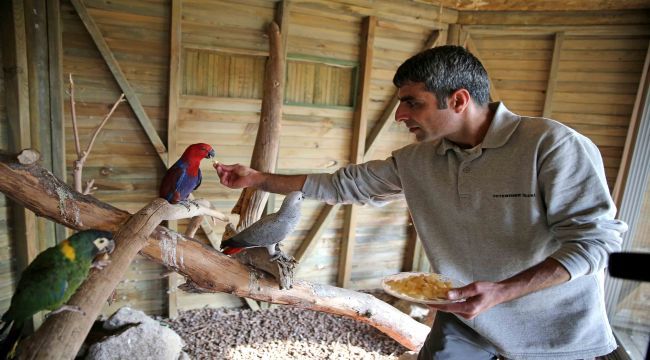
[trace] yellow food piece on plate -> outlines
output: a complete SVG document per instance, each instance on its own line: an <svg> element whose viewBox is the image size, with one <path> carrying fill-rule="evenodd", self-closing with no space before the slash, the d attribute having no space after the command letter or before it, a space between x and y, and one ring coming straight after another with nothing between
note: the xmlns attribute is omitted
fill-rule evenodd
<svg viewBox="0 0 650 360"><path fill-rule="evenodd" d="M386 281L386 284L394 291L412 298L424 300L444 298L449 290L453 287L451 281L443 281L435 274L419 274L400 279Z"/></svg>

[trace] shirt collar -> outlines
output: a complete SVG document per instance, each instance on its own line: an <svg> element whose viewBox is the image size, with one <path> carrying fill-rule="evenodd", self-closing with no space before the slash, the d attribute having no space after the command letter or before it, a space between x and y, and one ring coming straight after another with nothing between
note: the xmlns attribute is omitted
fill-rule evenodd
<svg viewBox="0 0 650 360"><path fill-rule="evenodd" d="M481 146L482 149L491 148L496 148L504 146L516 129L521 119L519 115L513 113L501 102L489 103L489 107L493 109L496 108L493 119L483 140ZM436 153L439 155L444 155L449 150L461 150L458 146L452 142L446 139L442 139L437 149Z"/></svg>

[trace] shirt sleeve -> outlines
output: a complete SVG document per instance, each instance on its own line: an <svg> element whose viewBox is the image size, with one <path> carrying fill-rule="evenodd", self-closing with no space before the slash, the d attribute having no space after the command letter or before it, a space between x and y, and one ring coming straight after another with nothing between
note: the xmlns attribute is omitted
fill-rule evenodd
<svg viewBox="0 0 650 360"><path fill-rule="evenodd" d="M308 175L302 190L306 197L321 200L331 205L339 203L348 204L353 203L362 205L369 204L373 206L382 206L394 200L403 198L402 188L397 169L396 162L392 156L384 160L375 160L360 164L353 164L342 168L331 174L326 173L312 174Z"/></svg>
<svg viewBox="0 0 650 360"><path fill-rule="evenodd" d="M623 222L615 219L616 209L610 195L605 176L602 159L597 147L587 138L577 133L573 132L560 140L547 152L540 155L539 181L547 209L547 221L556 240L562 245L551 257L561 263L570 274L572 279L600 271L607 265L609 253L620 250L622 241L621 234L627 230L627 225Z"/></svg>

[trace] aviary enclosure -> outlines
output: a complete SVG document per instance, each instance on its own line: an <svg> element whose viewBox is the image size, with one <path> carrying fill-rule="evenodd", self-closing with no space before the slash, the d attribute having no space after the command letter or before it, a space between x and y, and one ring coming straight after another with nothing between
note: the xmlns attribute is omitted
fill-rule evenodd
<svg viewBox="0 0 650 360"><path fill-rule="evenodd" d="M259 313L278 311L278 303L350 317L374 327L391 338L372 338L382 355L392 359L408 349L417 350L429 328L372 295L357 291L377 289L382 277L402 271L430 270L403 201L377 208L304 202L300 224L281 247L296 260L294 267L279 269L251 253L234 259L217 252L228 220L239 229L278 209L283 197L250 190L242 192L222 187L209 161L202 162L203 184L192 194L203 206L190 208L171 208L157 198L158 186L166 170L191 143L211 143L220 162L249 164L261 170L290 174L334 171L342 165L387 157L391 151L414 141L406 130L394 124L393 116L398 100L391 76L403 60L424 49L443 44L463 45L482 60L490 75L492 100L503 100L515 113L555 118L589 137L601 150L611 191L619 207L623 203L634 150L649 145L636 140L646 103L650 32L650 4L646 1L472 1L400 0L396 1L336 0L172 0L168 1L76 0L10 0L1 4L0 147L4 154L0 163L0 286L0 306L5 312L21 272L36 255L80 229L97 228L116 232L117 247L108 267L91 275L69 302L84 309L87 314L63 313L45 319L41 312L32 321L38 333L24 344L28 354L74 358L97 316L108 315L125 306L173 319L191 309L249 307ZM648 331L647 288L625 287L612 295L611 321L624 329L633 320L635 330ZM327 358L327 351L311 354L295 351L294 358ZM36 161L28 150L20 160L15 156L27 148L39 151ZM342 327L352 334L366 331L349 324ZM633 246L647 249L647 238L634 242ZM216 352L204 351L189 355L208 358ZM323 321L322 333L331 332L329 318ZM181 332L185 336L207 336L203 332ZM267 356L273 353L272 338L265 347ZM92 142L92 148L85 158L83 151ZM285 319L302 316L288 312Z"/></svg>

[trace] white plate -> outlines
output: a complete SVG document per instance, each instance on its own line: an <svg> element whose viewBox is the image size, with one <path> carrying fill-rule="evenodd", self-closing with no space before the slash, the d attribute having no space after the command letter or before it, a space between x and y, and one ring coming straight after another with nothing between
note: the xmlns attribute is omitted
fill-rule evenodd
<svg viewBox="0 0 650 360"><path fill-rule="evenodd" d="M439 280L444 281L450 281L453 289L467 285L459 281L440 274L419 272L404 272L388 276L383 278L381 284L384 291L391 295L404 300L422 304L447 304L460 302L464 302L465 298L452 300L439 298L433 299L424 299L414 298L406 294L401 293L394 290L386 283L387 281L398 280L402 280L409 277L419 275L429 275L433 274L438 276Z"/></svg>

